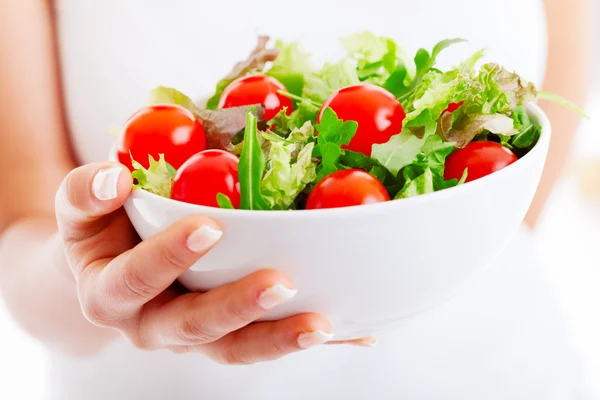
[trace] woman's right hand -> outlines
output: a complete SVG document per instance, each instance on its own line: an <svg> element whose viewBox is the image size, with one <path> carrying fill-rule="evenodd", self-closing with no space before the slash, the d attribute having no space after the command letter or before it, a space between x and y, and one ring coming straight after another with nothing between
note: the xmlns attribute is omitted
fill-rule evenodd
<svg viewBox="0 0 600 400"><path fill-rule="evenodd" d="M219 224L203 216L186 217L153 237L141 242L122 207L131 190L132 180L129 169L118 163L94 163L74 169L64 180L56 196L56 215L67 260L77 284L78 296L84 316L93 324L118 330L138 348L151 350L165 348L178 352L202 352L217 362L229 364L246 364L276 359L290 353L327 342L331 337L331 327L326 318L316 314L303 314L272 322L254 322L272 308L295 296L293 282L281 272L274 270L261 270L237 281L204 293L188 293L176 284L176 279L212 248L222 235Z"/></svg>

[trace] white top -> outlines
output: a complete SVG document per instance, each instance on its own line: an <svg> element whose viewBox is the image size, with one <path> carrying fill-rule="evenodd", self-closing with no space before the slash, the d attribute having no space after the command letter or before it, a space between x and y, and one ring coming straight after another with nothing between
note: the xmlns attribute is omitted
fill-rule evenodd
<svg viewBox="0 0 600 400"><path fill-rule="evenodd" d="M464 290L437 310L406 322L405 326L382 334L375 349L325 346L289 356L279 361L243 367L219 366L199 355L174 355L168 352L145 352L134 350L124 341L116 343L97 356L85 361L51 354L50 399L328 399L459 399L463 400L552 399L584 399L578 361L570 350L553 297L538 271L529 236L523 229L496 263L472 280ZM305 0L296 2L268 0L241 2L232 0L204 1L113 0L93 1L59 0L57 6L63 75L68 116L75 149L82 162L104 160L114 139L108 133L108 126L121 123L144 102L148 92L157 85L173 86L196 98L211 92L219 78L253 46L257 33L303 41L320 62L338 55L336 37L365 29L396 38L411 54L419 47L431 48L440 38L465 37L471 42L449 50L441 59L442 68L456 63L480 47L489 48L488 59L499 62L538 84L543 80L546 50L544 17L540 0L506 0L502 1L462 0L447 1L369 0Z"/></svg>

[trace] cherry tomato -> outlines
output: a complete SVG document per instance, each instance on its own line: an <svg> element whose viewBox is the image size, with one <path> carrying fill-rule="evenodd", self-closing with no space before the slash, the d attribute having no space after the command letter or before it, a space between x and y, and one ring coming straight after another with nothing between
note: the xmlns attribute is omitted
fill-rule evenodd
<svg viewBox="0 0 600 400"><path fill-rule="evenodd" d="M447 109L442 112L442 114L449 112L451 113L455 111L459 108L464 104L464 102L460 102L458 103L450 103Z"/></svg>
<svg viewBox="0 0 600 400"><path fill-rule="evenodd" d="M320 122L324 110L329 107L336 113L339 119L346 121L353 120L358 123L358 129L351 141L345 148L370 156L373 144L386 143L392 136L401 132L403 119L405 118L405 113L399 101L390 93L386 90L377 86L369 84L358 84L340 89L328 98L323 105L318 115L317 122Z"/></svg>
<svg viewBox="0 0 600 400"><path fill-rule="evenodd" d="M263 119L268 120L272 119L275 115L285 107L287 107L286 114L289 115L293 109L293 105L292 100L279 94L278 91L288 91L276 78L258 74L241 77L230 83L221 95L218 107L223 108L257 104L261 104L265 110Z"/></svg>
<svg viewBox="0 0 600 400"><path fill-rule="evenodd" d="M466 168L468 168L468 173L467 182L475 180L499 170L518 160L515 154L507 148L496 142L484 141L476 141L468 144L465 148L459 149L454 152L446 159L444 176L446 180L461 178Z"/></svg>
<svg viewBox="0 0 600 400"><path fill-rule="evenodd" d="M190 157L178 170L173 182L171 198L176 200L205 206L218 207L217 196L220 192L228 197L234 207L239 209L240 199L240 188L238 178L238 157L228 152L220 150L205 150Z"/></svg>
<svg viewBox="0 0 600 400"><path fill-rule="evenodd" d="M146 168L149 168L148 154L158 161L159 153L164 153L166 161L177 169L191 156L205 149L207 145L204 129L191 111L176 105L155 105L141 108L129 118L122 131L117 148L118 161L132 169L131 156Z"/></svg>
<svg viewBox="0 0 600 400"><path fill-rule="evenodd" d="M388 201L390 200L389 194L381 182L367 172L355 169L337 171L326 176L320 181L315 186L308 196L306 208L312 209L335 208L370 204Z"/></svg>

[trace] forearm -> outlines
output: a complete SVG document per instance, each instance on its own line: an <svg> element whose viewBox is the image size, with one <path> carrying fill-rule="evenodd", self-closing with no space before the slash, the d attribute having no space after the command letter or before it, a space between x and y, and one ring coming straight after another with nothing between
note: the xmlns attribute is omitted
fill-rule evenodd
<svg viewBox="0 0 600 400"><path fill-rule="evenodd" d="M83 315L78 301L75 282L65 260L59 236L56 233L56 224L53 216L42 216L20 220L10 226L0 237L0 292L4 298L6 306L17 322L30 334L47 345L51 349L72 354L88 354L94 352L115 337L119 333L92 325Z"/></svg>
<svg viewBox="0 0 600 400"><path fill-rule="evenodd" d="M591 51L590 6L589 0L574 0L566 6L564 0L545 0L548 29L548 47L547 71L543 89L566 98L583 107L587 98L591 72L591 60L589 55ZM581 121L581 117L573 111L562 106L544 101L541 105L550 118L553 132L545 169L536 195L526 218L526 222L530 227L534 227L543 209L544 204L562 173L571 153L573 140Z"/></svg>

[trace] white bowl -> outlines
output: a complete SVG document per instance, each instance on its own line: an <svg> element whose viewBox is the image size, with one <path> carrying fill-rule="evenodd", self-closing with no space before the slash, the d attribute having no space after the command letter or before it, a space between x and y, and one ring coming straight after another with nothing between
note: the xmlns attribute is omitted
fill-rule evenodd
<svg viewBox="0 0 600 400"><path fill-rule="evenodd" d="M404 319L438 305L455 293L473 273L486 267L503 249L524 218L536 190L545 162L551 134L550 122L539 107L531 103L527 108L532 119L542 125L542 135L536 146L524 157L502 170L480 179L454 188L416 197L372 205L324 210L282 211L253 211L220 209L194 205L163 198L141 190L133 191L125 206L128 215L142 239L158 233L177 220L191 214L202 214L217 220L224 229L224 237L208 254L180 277L181 283L191 290L204 291L238 279L258 269L267 267L280 269L290 275L299 291L296 297L267 315L264 319L276 319L302 312L318 312L329 318L337 340L361 337L395 325Z"/></svg>

